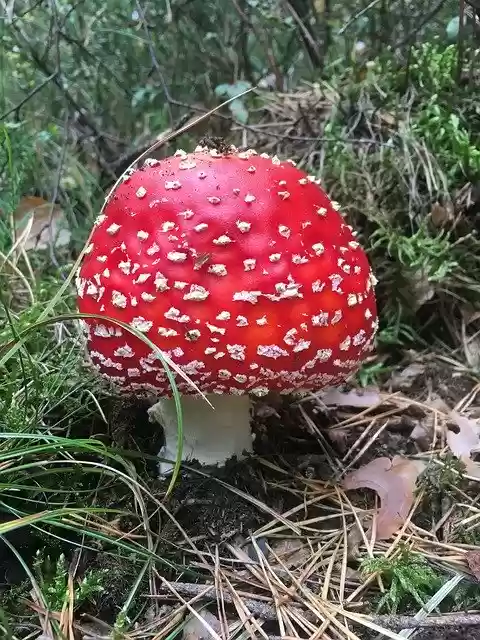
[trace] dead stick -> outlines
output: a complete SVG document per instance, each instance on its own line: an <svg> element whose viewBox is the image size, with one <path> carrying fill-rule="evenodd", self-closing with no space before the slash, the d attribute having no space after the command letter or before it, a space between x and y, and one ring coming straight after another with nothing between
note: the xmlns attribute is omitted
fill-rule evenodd
<svg viewBox="0 0 480 640"><path fill-rule="evenodd" d="M401 629L429 628L464 627L480 626L480 614L451 614L443 616L433 616L417 621L413 616L391 615L381 615L365 617L365 622L372 622L382 627L396 630ZM210 598L216 594L214 585L210 585L178 582L173 582L174 587L179 594L187 596L197 596L201 594L203 598ZM277 619L277 614L274 607L264 602L250 598L244 598L243 602L250 612L263 619L272 621ZM301 611L304 618L310 622L318 623L318 617L310 611ZM168 592L164 594L147 596L156 599L164 599L171 596L166 587L159 585L159 591ZM227 592L222 592L222 600L231 605L234 601L232 595Z"/></svg>
<svg viewBox="0 0 480 640"><path fill-rule="evenodd" d="M465 627L480 626L480 614L450 614L442 616L431 616L417 621L413 617L401 615L388 615L372 616L371 621L381 626L392 629L438 628L453 627Z"/></svg>
<svg viewBox="0 0 480 640"><path fill-rule="evenodd" d="M177 582L173 582L172 584L177 592L184 596L197 596L201 594L204 599L215 597L215 586L211 584L208 590L208 585ZM255 615L260 617L265 620L277 620L277 615L274 608L268 604L261 601L250 598L242 599L243 604ZM168 593L171 598L171 594L165 586L159 585L158 590L167 593L159 595L149 595L149 597L157 599L164 599ZM224 591L221 596L223 601L229 604L234 604L234 599L230 593ZM310 621L317 621L316 616L311 615L307 612L306 618L310 618Z"/></svg>

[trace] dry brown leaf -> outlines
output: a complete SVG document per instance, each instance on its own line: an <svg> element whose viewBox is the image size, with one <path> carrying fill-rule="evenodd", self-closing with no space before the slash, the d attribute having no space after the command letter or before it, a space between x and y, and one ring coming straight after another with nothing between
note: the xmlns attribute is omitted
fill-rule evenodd
<svg viewBox="0 0 480 640"><path fill-rule="evenodd" d="M427 451L430 446L432 441L433 429L434 425L432 420L427 417L423 421L415 420L415 424L409 436L410 439L416 442L418 447L423 451Z"/></svg>
<svg viewBox="0 0 480 640"><path fill-rule="evenodd" d="M403 525L414 502L414 491L417 478L425 467L424 463L414 460L410 460L401 456L396 456L391 460L386 457L377 458L344 477L343 486L346 490L364 488L372 489L380 496L381 504L376 521L376 539L388 539Z"/></svg>
<svg viewBox="0 0 480 640"><path fill-rule="evenodd" d="M468 566L470 570L477 580L480 582L480 550L471 550L466 552L465 557Z"/></svg>
<svg viewBox="0 0 480 640"><path fill-rule="evenodd" d="M50 245L50 238L53 237L54 247L60 247L68 244L71 237L71 233L67 227L64 214L62 210L58 205L50 203L42 198L34 196L25 196L20 200L19 204L13 214L14 223L17 235L20 235L25 228L31 215L33 214L33 222L28 237L23 241L22 245L26 251L47 249Z"/></svg>
<svg viewBox="0 0 480 640"><path fill-rule="evenodd" d="M445 207L438 202L435 202L432 207L430 215L433 223L437 228L445 226L449 222L451 222L454 218L454 213L452 203L448 203Z"/></svg>
<svg viewBox="0 0 480 640"><path fill-rule="evenodd" d="M447 403L443 399L443 398L436 394L432 393L429 398L427 398L424 402L427 406L435 410L446 414L450 412L450 409Z"/></svg>
<svg viewBox="0 0 480 640"><path fill-rule="evenodd" d="M273 542L271 545L272 550L281 561L284 566L288 568L297 567L306 564L311 555L311 550L304 542L302 539L294 539L286 538Z"/></svg>
<svg viewBox="0 0 480 640"><path fill-rule="evenodd" d="M465 464L467 473L473 477L480 478L480 464L476 462L472 459L472 453L480 447L480 426L477 421L463 416L455 411L450 411L450 417L458 428L458 433L447 427L446 440L453 454Z"/></svg>
<svg viewBox="0 0 480 640"><path fill-rule="evenodd" d="M217 617L206 609L197 612L201 620L193 614L189 621L185 625L183 631L183 640L212 640L212 638L219 638L221 635L221 624ZM213 630L214 634L210 631Z"/></svg>
<svg viewBox="0 0 480 640"><path fill-rule="evenodd" d="M348 392L339 391L338 389L333 388L317 394L317 397L327 406L344 406L362 408L369 408L378 404L381 404L382 399L378 390L374 389L362 391L354 389Z"/></svg>
<svg viewBox="0 0 480 640"><path fill-rule="evenodd" d="M106 625L97 621L95 622L83 622L81 629L81 636L82 640L111 640L112 635L111 632L107 625ZM38 637L37 640L41 640Z"/></svg>

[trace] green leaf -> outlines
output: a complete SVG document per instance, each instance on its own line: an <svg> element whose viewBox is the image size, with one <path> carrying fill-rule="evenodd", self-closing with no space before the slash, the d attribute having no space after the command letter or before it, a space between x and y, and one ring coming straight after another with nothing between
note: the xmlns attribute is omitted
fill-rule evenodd
<svg viewBox="0 0 480 640"><path fill-rule="evenodd" d="M249 113L241 99L235 99L230 103L229 107L232 114L238 121L244 124L247 124Z"/></svg>
<svg viewBox="0 0 480 640"><path fill-rule="evenodd" d="M459 16L454 16L448 23L446 28L446 32L448 40L455 40L458 38L459 28Z"/></svg>
<svg viewBox="0 0 480 640"><path fill-rule="evenodd" d="M251 87L251 83L244 81L238 81L238 82L231 84L224 83L219 85L215 88L215 95L219 97L224 96L231 98L237 96Z"/></svg>
<svg viewBox="0 0 480 640"><path fill-rule="evenodd" d="M214 91L216 96L219 97L229 95L229 90L232 85L226 84L225 83L217 86Z"/></svg>

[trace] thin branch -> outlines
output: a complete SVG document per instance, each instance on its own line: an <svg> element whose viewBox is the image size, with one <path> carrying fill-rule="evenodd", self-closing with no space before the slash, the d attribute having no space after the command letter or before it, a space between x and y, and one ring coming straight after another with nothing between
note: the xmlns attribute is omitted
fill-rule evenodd
<svg viewBox="0 0 480 640"><path fill-rule="evenodd" d="M376 5L380 0L372 0L367 6L363 8L347 21L347 23L339 30L338 35L339 36L343 35L356 21Z"/></svg>
<svg viewBox="0 0 480 640"><path fill-rule="evenodd" d="M413 616L399 615L387 615L365 616L365 623L371 622L382 627L395 630L406 629L464 627L480 627L480 614L450 614L442 616L432 616L418 621ZM215 599L215 585L173 582L175 589L180 595L194 597L199 596L203 599ZM258 600L251 597L241 599L246 608L255 615L265 620L274 621L278 619L278 613L275 608L263 600ZM171 598L171 594L167 587L161 585L157 588L163 593L159 595L148 595L147 597L154 599L164 599ZM310 611L302 611L302 616L307 620L314 623L318 623L319 618ZM235 599L231 594L225 591L221 596L226 604L235 604Z"/></svg>
<svg viewBox="0 0 480 640"><path fill-rule="evenodd" d="M38 93L50 82L56 78L59 72L60 71L56 70L36 87L25 96L18 104L7 111L0 115L0 121L4 120L13 113L16 113L17 120L19 117L19 113L22 107L32 98Z"/></svg>
<svg viewBox="0 0 480 640"><path fill-rule="evenodd" d="M402 47L411 42L412 38L414 38L439 12L443 7L445 0L440 0L432 9L432 10L425 15L423 19L419 20L415 29L404 38L400 41L396 43L392 46L392 49L402 48Z"/></svg>
<svg viewBox="0 0 480 640"><path fill-rule="evenodd" d="M303 41L311 62L315 67L320 68L323 62L323 57L318 44L314 38L310 29L306 25L299 13L290 0L286 0L286 5L301 33L301 37ZM324 52L327 50L324 42Z"/></svg>
<svg viewBox="0 0 480 640"><path fill-rule="evenodd" d="M172 101L169 89L156 55L151 35L145 16L143 8L138 0L135 3L147 41L149 51L152 63L158 74L166 100L170 123L172 126L174 119L172 109Z"/></svg>
<svg viewBox="0 0 480 640"><path fill-rule="evenodd" d="M61 269L55 254L55 239L53 235L53 218L61 180L64 168L66 155L68 144L68 127L69 115L68 108L66 108L66 112L64 126L64 130L66 133L65 138L60 157L55 181L53 191L51 198L51 207L49 219L49 249L52 262L57 268L63 279L67 278L66 277Z"/></svg>
<svg viewBox="0 0 480 640"><path fill-rule="evenodd" d="M274 73L276 80L276 87L279 91L282 90L283 82L282 74L279 68L269 44L267 38L266 42L262 34L242 9L237 0L232 0L233 5L241 19L252 32L258 41L262 46L264 50L272 71Z"/></svg>

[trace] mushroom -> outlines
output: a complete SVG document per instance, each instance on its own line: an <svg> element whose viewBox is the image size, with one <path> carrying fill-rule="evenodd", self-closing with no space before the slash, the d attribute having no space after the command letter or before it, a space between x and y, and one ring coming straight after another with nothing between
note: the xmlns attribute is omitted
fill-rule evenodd
<svg viewBox="0 0 480 640"><path fill-rule="evenodd" d="M182 399L183 431L183 459L197 459L201 464L222 465L233 456L241 457L253 449L250 425L251 396L262 396L270 392L293 394L340 384L356 371L372 349L378 323L374 289L375 281L366 254L339 212L339 205L328 197L317 180L295 167L294 163L249 150L198 148L192 153L180 151L163 160L147 159L141 167L130 171L109 198L102 213L97 219L76 278L79 312L104 315L127 323L145 335L194 382L210 404L183 377L175 376ZM145 342L111 322L89 318L83 321L89 360L99 373L128 393L148 392L158 400L149 410L150 418L163 424L166 444L159 455L175 460L177 447L177 415L171 388L160 360ZM160 463L160 474L166 474L173 465Z"/></svg>

